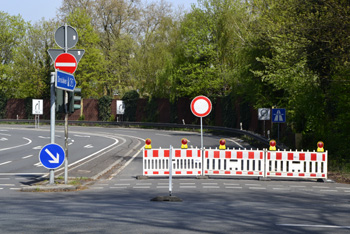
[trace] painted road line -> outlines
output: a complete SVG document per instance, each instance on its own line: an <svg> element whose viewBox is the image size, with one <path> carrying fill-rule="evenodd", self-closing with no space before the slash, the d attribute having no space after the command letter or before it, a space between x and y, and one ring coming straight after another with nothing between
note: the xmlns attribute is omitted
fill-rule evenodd
<svg viewBox="0 0 350 234"><path fill-rule="evenodd" d="M133 189L150 189L150 186L134 186Z"/></svg>
<svg viewBox="0 0 350 234"><path fill-rule="evenodd" d="M229 186L224 188L228 189L242 189L242 187L235 187L234 187Z"/></svg>
<svg viewBox="0 0 350 234"><path fill-rule="evenodd" d="M197 186L188 186L190 185L186 186L181 186L180 184L179 188L181 189L182 188L197 188ZM209 186L208 185L208 187L209 187Z"/></svg>
<svg viewBox="0 0 350 234"><path fill-rule="evenodd" d="M24 159L32 157L34 155L30 155L22 157L22 159Z"/></svg>
<svg viewBox="0 0 350 234"><path fill-rule="evenodd" d="M249 189L254 190L264 190L267 188L263 187L249 187Z"/></svg>
<svg viewBox="0 0 350 234"><path fill-rule="evenodd" d="M24 144L11 147L7 148L0 149L0 151L2 151L12 149L17 148L31 144L33 142L29 139L24 137L22 138L28 141L28 142Z"/></svg>
<svg viewBox="0 0 350 234"><path fill-rule="evenodd" d="M219 186L203 186L203 189L218 189L221 187Z"/></svg>
<svg viewBox="0 0 350 234"><path fill-rule="evenodd" d="M8 161L6 162L0 163L0 167L2 165L5 165L11 163L13 161Z"/></svg>
<svg viewBox="0 0 350 234"><path fill-rule="evenodd" d="M0 186L11 187L15 186L15 184L0 184Z"/></svg>
<svg viewBox="0 0 350 234"><path fill-rule="evenodd" d="M301 224L276 224L277 226L281 226L298 227L309 227L322 228L326 228L343 229L350 229L350 226L344 226L328 225L317 225Z"/></svg>

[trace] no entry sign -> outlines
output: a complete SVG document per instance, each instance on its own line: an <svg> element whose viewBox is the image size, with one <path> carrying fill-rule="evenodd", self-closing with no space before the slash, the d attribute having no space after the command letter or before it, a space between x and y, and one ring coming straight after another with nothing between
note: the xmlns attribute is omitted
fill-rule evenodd
<svg viewBox="0 0 350 234"><path fill-rule="evenodd" d="M204 96L198 96L194 98L191 103L191 110L194 115L198 117L204 117L208 115L211 112L212 108L212 104L209 98L208 98Z"/></svg>
<svg viewBox="0 0 350 234"><path fill-rule="evenodd" d="M77 62L74 56L68 53L65 53L58 55L55 61L55 68L72 74L74 73L77 67Z"/></svg>

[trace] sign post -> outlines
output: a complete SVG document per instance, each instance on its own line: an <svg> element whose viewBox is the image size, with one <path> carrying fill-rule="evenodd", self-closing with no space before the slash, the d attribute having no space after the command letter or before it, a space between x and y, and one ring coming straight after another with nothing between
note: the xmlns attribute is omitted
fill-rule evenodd
<svg viewBox="0 0 350 234"><path fill-rule="evenodd" d="M279 143L279 132L280 132L279 128L279 124L281 123L285 123L286 121L286 109L282 108L276 108L272 109L272 123L278 123L278 140L277 140Z"/></svg>
<svg viewBox="0 0 350 234"><path fill-rule="evenodd" d="M55 87L59 89L65 90L65 108L66 112L65 121L65 161L65 183L68 184L68 112L67 108L68 100L68 92L73 92L76 86L76 82L74 77L72 74L76 71L78 63L83 56L85 51L83 50L68 50L77 44L78 40L78 35L76 30L72 27L65 24L57 29L55 33L55 41L58 46L63 49L49 49L48 52L51 58L54 62L54 64L56 71L55 73L51 73L51 118L50 122L51 128L51 143L54 143L55 112ZM53 170L50 170L50 184L54 184L54 174Z"/></svg>
<svg viewBox="0 0 350 234"><path fill-rule="evenodd" d="M258 119L264 121L263 130L264 136L265 138L265 124L266 120L270 120L271 113L270 108L259 108L258 111Z"/></svg>
<svg viewBox="0 0 350 234"><path fill-rule="evenodd" d="M41 115L43 115L43 99L32 99L32 113L35 117L35 128L39 128L40 116Z"/></svg>
<svg viewBox="0 0 350 234"><path fill-rule="evenodd" d="M195 116L200 117L201 133L201 140L202 160L202 165L204 165L203 162L203 150L204 152L203 143L203 123L202 118L208 116L212 109L212 104L210 100L210 99L205 96L196 96L192 101L190 107L192 112ZM202 175L204 170L202 166Z"/></svg>

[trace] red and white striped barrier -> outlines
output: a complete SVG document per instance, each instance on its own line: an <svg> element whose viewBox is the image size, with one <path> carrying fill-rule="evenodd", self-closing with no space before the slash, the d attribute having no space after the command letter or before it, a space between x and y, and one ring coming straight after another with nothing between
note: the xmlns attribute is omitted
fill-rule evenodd
<svg viewBox="0 0 350 234"><path fill-rule="evenodd" d="M308 178L323 178L327 179L327 159L328 155L327 151L322 153L316 152L280 151L268 151L266 159L266 177L285 177Z"/></svg>
<svg viewBox="0 0 350 234"><path fill-rule="evenodd" d="M211 149L205 150L204 169L204 175L219 175L226 176L230 175L247 176L264 176L264 151L260 150L216 150Z"/></svg>
<svg viewBox="0 0 350 234"><path fill-rule="evenodd" d="M200 149L192 148L194 149L172 149L172 176L196 176L201 175L202 165L201 158L202 158ZM143 176L162 176L169 175L169 167L170 149L160 149L144 149L143 158Z"/></svg>
<svg viewBox="0 0 350 234"><path fill-rule="evenodd" d="M204 149L203 169L202 166L202 152L199 148L185 149L144 149L143 158L143 176L169 176L169 166L170 152L172 152L172 176L195 176L204 175L237 176L279 177L310 178L318 178L327 179L327 168L328 152L278 151L256 150L230 150Z"/></svg>

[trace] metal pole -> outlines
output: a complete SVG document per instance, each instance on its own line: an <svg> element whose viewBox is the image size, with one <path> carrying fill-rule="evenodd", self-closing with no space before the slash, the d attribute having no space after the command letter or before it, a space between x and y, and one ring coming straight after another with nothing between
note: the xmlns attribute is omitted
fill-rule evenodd
<svg viewBox="0 0 350 234"><path fill-rule="evenodd" d="M67 23L65 23L65 42L64 49L65 47L65 52L66 54L68 50L67 39Z"/></svg>
<svg viewBox="0 0 350 234"><path fill-rule="evenodd" d="M202 175L204 175L204 167L203 169L204 163L204 155L203 140L203 124L202 117L200 117L201 133L201 145L202 161Z"/></svg>
<svg viewBox="0 0 350 234"><path fill-rule="evenodd" d="M55 111L56 113L55 106L55 72L51 72L50 92L51 96L50 97L50 102L51 106L50 113L50 132L51 144L54 144L55 142ZM54 171L52 168L50 171L50 184L54 184Z"/></svg>
<svg viewBox="0 0 350 234"><path fill-rule="evenodd" d="M172 196L172 150L173 152L172 147L170 144L169 160L169 196Z"/></svg>
<svg viewBox="0 0 350 234"><path fill-rule="evenodd" d="M69 183L68 182L68 93L69 92L65 91L65 124L65 173L64 171L65 179L65 184Z"/></svg>

